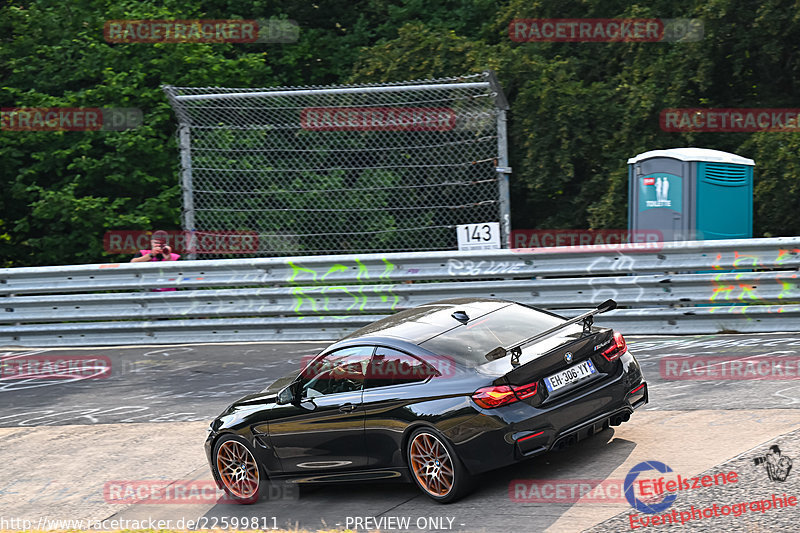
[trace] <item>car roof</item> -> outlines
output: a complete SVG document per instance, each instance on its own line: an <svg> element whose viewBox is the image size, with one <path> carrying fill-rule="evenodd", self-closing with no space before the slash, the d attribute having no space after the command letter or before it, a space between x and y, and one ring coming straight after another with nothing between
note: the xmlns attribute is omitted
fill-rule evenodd
<svg viewBox="0 0 800 533"><path fill-rule="evenodd" d="M392 337L409 341L417 345L462 324L451 315L457 311L463 311L472 320L502 308L515 304L507 300L484 298L456 298L429 303L400 312L372 323L357 330L341 340L345 341L367 337Z"/></svg>

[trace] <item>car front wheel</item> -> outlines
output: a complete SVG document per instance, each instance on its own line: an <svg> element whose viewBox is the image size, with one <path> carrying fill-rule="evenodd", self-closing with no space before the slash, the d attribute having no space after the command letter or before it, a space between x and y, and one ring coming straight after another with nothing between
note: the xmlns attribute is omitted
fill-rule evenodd
<svg viewBox="0 0 800 533"><path fill-rule="evenodd" d="M216 444L214 450L214 464L217 474L223 485L224 490L235 502L247 504L256 502L259 497L259 492L262 480L259 467L253 454L242 438L231 435L227 435L221 438Z"/></svg>

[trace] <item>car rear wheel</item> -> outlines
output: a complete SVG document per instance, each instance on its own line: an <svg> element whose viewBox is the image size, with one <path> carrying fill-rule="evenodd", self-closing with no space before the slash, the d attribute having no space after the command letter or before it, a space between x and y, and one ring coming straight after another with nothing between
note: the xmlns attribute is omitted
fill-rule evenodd
<svg viewBox="0 0 800 533"><path fill-rule="evenodd" d="M454 501L462 496L469 490L470 478L469 474L446 439L430 429L423 428L415 431L408 440L407 455L408 465L415 483L427 495L439 503L448 503Z"/></svg>
<svg viewBox="0 0 800 533"><path fill-rule="evenodd" d="M246 504L258 501L262 478L259 467L252 452L244 439L228 434L217 442L214 449L213 463L217 474L223 485L225 492L236 502Z"/></svg>

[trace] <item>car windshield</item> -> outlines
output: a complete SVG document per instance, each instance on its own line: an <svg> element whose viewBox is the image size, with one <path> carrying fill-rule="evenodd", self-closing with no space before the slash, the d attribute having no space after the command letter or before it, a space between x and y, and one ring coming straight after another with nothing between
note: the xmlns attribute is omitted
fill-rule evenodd
<svg viewBox="0 0 800 533"><path fill-rule="evenodd" d="M563 319L521 305L509 305L423 342L419 345L438 354L453 357L467 364L478 365L487 363L486 354L499 346L507 347L562 323Z"/></svg>

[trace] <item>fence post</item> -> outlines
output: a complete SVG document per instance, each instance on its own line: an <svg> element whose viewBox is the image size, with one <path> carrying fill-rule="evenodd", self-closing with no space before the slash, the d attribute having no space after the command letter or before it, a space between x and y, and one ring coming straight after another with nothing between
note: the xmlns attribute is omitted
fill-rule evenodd
<svg viewBox="0 0 800 533"><path fill-rule="evenodd" d="M179 139L181 163L181 174L183 201L183 208L182 217L183 229L189 240L185 240L188 252L185 258L191 260L196 258L195 212L194 203L194 194L192 178L191 137L190 129L188 124L180 126L179 133Z"/></svg>
<svg viewBox="0 0 800 533"><path fill-rule="evenodd" d="M497 151L498 155L497 164L499 214L502 248L510 248L510 233L511 229L510 218L510 201L509 178L511 171L508 154L507 129L507 121L506 112L510 107L505 96L501 85L494 72L490 70L485 73L493 90L497 111Z"/></svg>

